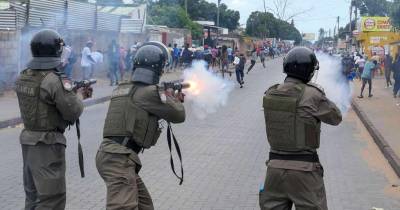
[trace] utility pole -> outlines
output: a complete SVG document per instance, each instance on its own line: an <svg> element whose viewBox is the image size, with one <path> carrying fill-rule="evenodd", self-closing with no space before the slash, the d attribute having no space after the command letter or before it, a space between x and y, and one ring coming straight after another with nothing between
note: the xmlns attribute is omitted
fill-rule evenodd
<svg viewBox="0 0 400 210"><path fill-rule="evenodd" d="M349 41L348 39L349 43L348 49L350 52L352 41L352 16L353 12L352 11L354 3L354 0L352 0L350 6L350 15L349 30Z"/></svg>
<svg viewBox="0 0 400 210"><path fill-rule="evenodd" d="M219 21L220 17L220 6L221 0L218 0L217 11L217 27L219 27L220 19Z"/></svg>
<svg viewBox="0 0 400 210"><path fill-rule="evenodd" d="M187 0L185 0L184 5L185 3L185 10L187 17L188 15L188 9L187 4Z"/></svg>
<svg viewBox="0 0 400 210"><path fill-rule="evenodd" d="M264 12L267 13L266 6L266 0L263 0L264 4Z"/></svg>

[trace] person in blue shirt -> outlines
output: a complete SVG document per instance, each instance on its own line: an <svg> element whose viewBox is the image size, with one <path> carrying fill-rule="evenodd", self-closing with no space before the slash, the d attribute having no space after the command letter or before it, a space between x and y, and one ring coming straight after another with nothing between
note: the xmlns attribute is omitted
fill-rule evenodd
<svg viewBox="0 0 400 210"><path fill-rule="evenodd" d="M369 60L365 65L361 76L362 82L362 84L360 96L357 97L359 98L363 98L363 92L366 85L367 82L369 86L369 93L368 97L372 97L373 96L371 92L372 92L372 74L375 69L377 66L377 61L375 60Z"/></svg>
<svg viewBox="0 0 400 210"><path fill-rule="evenodd" d="M174 44L174 48L172 50L172 61L171 68L175 68L173 69L177 68L179 60L180 52L179 47L178 49L177 44Z"/></svg>

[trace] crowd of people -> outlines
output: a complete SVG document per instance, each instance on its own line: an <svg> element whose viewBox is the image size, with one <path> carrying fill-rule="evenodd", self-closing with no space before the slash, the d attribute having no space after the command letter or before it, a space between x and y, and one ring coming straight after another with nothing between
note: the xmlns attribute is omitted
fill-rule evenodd
<svg viewBox="0 0 400 210"><path fill-rule="evenodd" d="M236 74L236 78L239 85L242 89L244 82L244 73L248 74L253 68L259 58L263 68L267 68L265 62L268 56L272 59L286 52L291 48L285 47L274 47L267 43L260 45L254 44L252 51L241 51L236 47L224 45L220 46L209 46L206 44L201 47L190 46L188 42L183 46L179 47L175 42L174 44L168 44L168 48L170 56L165 71L168 72L176 71L185 69L191 66L193 61L202 60L206 62L206 68L215 73L221 73L223 78L227 74ZM96 65L103 63L103 52L108 61L107 71L107 75L110 81L110 86L116 86L119 82L123 80L127 72L132 72L134 66L132 61L141 43L136 43L127 49L119 44L116 40L112 40L105 52L97 51L93 50L93 41L88 41L82 50L80 55L81 79L86 80L92 78ZM71 40L66 40L62 56L62 62L67 77L72 79L73 73L73 65L78 61L78 56L71 47ZM248 59L250 64L246 72L245 67Z"/></svg>
<svg viewBox="0 0 400 210"><path fill-rule="evenodd" d="M342 65L344 74L351 78L354 77L362 81L362 84L360 94L357 98L364 98L363 93L366 86L368 84L369 91L368 97L372 97L372 79L378 75L385 76L386 84L385 88L393 88L393 96L394 98L398 97L400 90L400 55L397 55L393 58L391 54L387 54L383 57L378 55L374 52L370 58L367 55L356 52L353 55L347 54L342 58Z"/></svg>

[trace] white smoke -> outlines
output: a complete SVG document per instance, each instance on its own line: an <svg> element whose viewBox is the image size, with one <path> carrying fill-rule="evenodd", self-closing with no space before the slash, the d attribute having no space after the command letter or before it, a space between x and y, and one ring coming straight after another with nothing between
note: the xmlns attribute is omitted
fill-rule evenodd
<svg viewBox="0 0 400 210"><path fill-rule="evenodd" d="M338 106L342 113L342 116L346 114L351 105L352 94L353 90L352 83L347 80L346 76L342 73L341 66L341 61L340 57L336 57L323 54L317 54L318 59L320 64L320 70L317 72L312 81L318 84L324 88L327 97Z"/></svg>
<svg viewBox="0 0 400 210"><path fill-rule="evenodd" d="M232 81L225 80L219 77L211 72L207 70L205 61L195 61L191 68L185 70L183 77L185 82L190 83L190 88L185 90L186 100L192 105L193 111L196 117L203 119L209 114L215 113L217 109L222 107L226 105L228 100L229 93L234 89L234 85Z"/></svg>

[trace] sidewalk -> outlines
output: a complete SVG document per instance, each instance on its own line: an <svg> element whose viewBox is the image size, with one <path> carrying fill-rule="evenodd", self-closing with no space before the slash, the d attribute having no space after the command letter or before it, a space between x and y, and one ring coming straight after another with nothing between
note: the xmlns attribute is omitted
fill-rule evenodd
<svg viewBox="0 0 400 210"><path fill-rule="evenodd" d="M0 97L0 129L5 128L10 126L14 126L21 123L20 112L18 105L18 100L15 91L6 91L3 96ZM84 101L85 106L89 106L104 102L108 100L115 86L113 87L109 85L109 81L105 79L98 79L96 84L93 85L93 97ZM163 81L178 80L181 74L181 71L175 71L177 72L165 73L161 79Z"/></svg>
<svg viewBox="0 0 400 210"><path fill-rule="evenodd" d="M361 85L361 81L356 80L354 81L353 100L353 107L360 118L383 153L398 175L400 176L400 104L400 98L394 98L393 95L392 88L385 88L386 84L385 79L379 76L379 77L373 79L372 84L373 89L372 90L373 97L368 99L368 85L365 87L363 100L356 97L360 94Z"/></svg>

